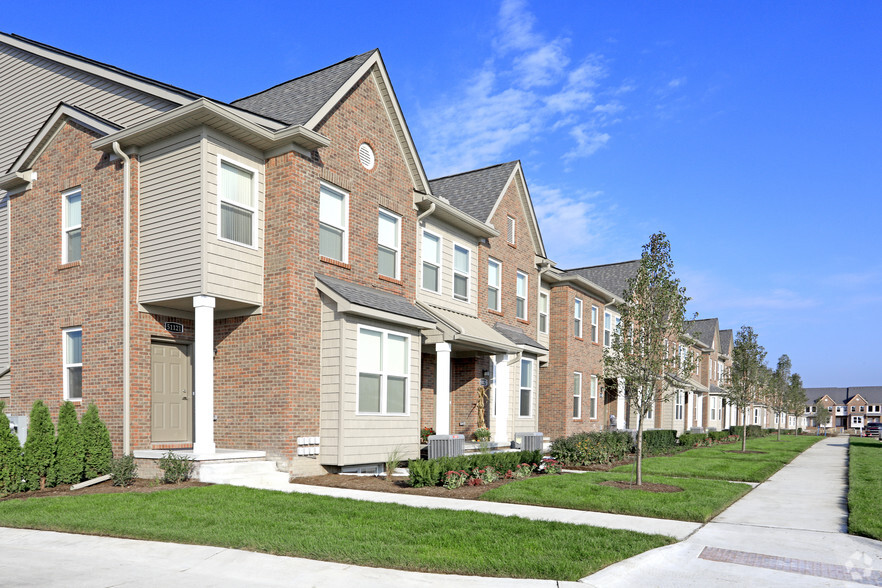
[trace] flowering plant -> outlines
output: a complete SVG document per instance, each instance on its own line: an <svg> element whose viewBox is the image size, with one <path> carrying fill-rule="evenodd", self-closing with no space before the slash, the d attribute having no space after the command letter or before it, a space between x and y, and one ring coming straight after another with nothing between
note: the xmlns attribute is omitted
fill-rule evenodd
<svg viewBox="0 0 882 588"><path fill-rule="evenodd" d="M445 475L443 486L448 489L455 489L463 486L469 478L469 476L467 472L463 470L455 470L453 471L448 471Z"/></svg>
<svg viewBox="0 0 882 588"><path fill-rule="evenodd" d="M420 435L420 443L425 444L428 442L428 436L435 435L435 430L431 427L422 427Z"/></svg>
<svg viewBox="0 0 882 588"><path fill-rule="evenodd" d="M546 456L543 460L542 466L539 467L544 473L549 474L560 474L562 470L562 466L558 461L554 459Z"/></svg>
<svg viewBox="0 0 882 588"><path fill-rule="evenodd" d="M473 434L476 441L481 442L485 442L490 440L491 434L490 430L485 427L477 428Z"/></svg>

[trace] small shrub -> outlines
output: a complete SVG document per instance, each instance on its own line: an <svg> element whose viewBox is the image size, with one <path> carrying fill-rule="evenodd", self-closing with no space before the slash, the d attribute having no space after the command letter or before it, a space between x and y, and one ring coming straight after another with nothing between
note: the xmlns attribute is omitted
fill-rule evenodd
<svg viewBox="0 0 882 588"><path fill-rule="evenodd" d="M490 440L491 434L490 430L484 427L476 429L473 435L476 441L481 442L486 442Z"/></svg>
<svg viewBox="0 0 882 588"><path fill-rule="evenodd" d="M164 483L172 484L182 482L190 479L195 466L194 462L187 455L179 455L170 451L159 460L159 467L163 472L162 479Z"/></svg>
<svg viewBox="0 0 882 588"><path fill-rule="evenodd" d="M729 431L713 431L708 434L711 439L715 442L719 443L728 441L729 437Z"/></svg>
<svg viewBox="0 0 882 588"><path fill-rule="evenodd" d="M550 453L552 457L564 464L580 466L592 464L604 464L623 459L626 455L632 451L632 438L629 432L623 431L606 431L604 432L578 433L567 437L557 439L551 444Z"/></svg>
<svg viewBox="0 0 882 588"><path fill-rule="evenodd" d="M112 456L112 448L109 433L105 425L100 418L96 405L91 403L85 413L81 421L84 455L84 475L86 479L92 479L109 473Z"/></svg>
<svg viewBox="0 0 882 588"><path fill-rule="evenodd" d="M55 484L75 484L83 481L84 463L84 454L82 432L74 404L67 400L62 405L59 411L55 466L53 479Z"/></svg>
<svg viewBox="0 0 882 588"><path fill-rule="evenodd" d="M428 444L428 436L435 435L435 430L431 427L422 427L420 435L420 444Z"/></svg>
<svg viewBox="0 0 882 588"><path fill-rule="evenodd" d="M655 430L648 430L643 432L643 450L645 455L653 454L668 453L676 450L677 446L677 436L675 430L668 430L659 429Z"/></svg>
<svg viewBox="0 0 882 588"><path fill-rule="evenodd" d="M704 444L707 437L705 434L695 433L682 433L679 438L680 445L686 448L698 447Z"/></svg>
<svg viewBox="0 0 882 588"><path fill-rule="evenodd" d="M21 447L18 439L12 430L4 412L5 406L4 402L0 401L0 495L17 492L21 489L23 474Z"/></svg>
<svg viewBox="0 0 882 588"><path fill-rule="evenodd" d="M796 433L797 435L801 435L803 431L803 430L800 426L798 429L797 427Z"/></svg>
<svg viewBox="0 0 882 588"><path fill-rule="evenodd" d="M547 456L546 458L543 458L541 469L547 474L560 474L562 470L561 464L556 460Z"/></svg>
<svg viewBox="0 0 882 588"><path fill-rule="evenodd" d="M514 479L523 479L529 477L535 471L538 466L536 464L520 463L513 471L509 470L511 472Z"/></svg>
<svg viewBox="0 0 882 588"><path fill-rule="evenodd" d="M445 474L445 478L443 483L443 487L449 489L455 489L465 485L469 477L466 471L460 470L455 471L449 471Z"/></svg>
<svg viewBox="0 0 882 588"><path fill-rule="evenodd" d="M542 457L540 451L522 451L521 452L487 453L455 457L445 457L427 460L413 460L409 461L410 483L413 487L437 486L442 485L447 472L461 470L469 472L474 468L484 469L491 465L498 473L513 470L521 463L538 463Z"/></svg>
<svg viewBox="0 0 882 588"><path fill-rule="evenodd" d="M42 490L48 485L52 485L51 475L54 469L56 450L55 430L47 406L40 400L36 400L30 413L30 419L27 436L23 451L23 460L25 484L27 490Z"/></svg>
<svg viewBox="0 0 882 588"><path fill-rule="evenodd" d="M111 460L109 473L112 481L112 485L125 487L132 484L137 474L137 465L135 464L133 454L129 454Z"/></svg>

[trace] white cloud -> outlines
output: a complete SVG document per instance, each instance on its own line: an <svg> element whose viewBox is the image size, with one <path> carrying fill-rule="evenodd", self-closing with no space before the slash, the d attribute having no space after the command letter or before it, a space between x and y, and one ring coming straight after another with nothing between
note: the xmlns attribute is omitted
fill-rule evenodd
<svg viewBox="0 0 882 588"><path fill-rule="evenodd" d="M564 159L569 160L577 158L586 157L592 155L598 150L606 145L610 139L610 135L606 133L602 133L589 127L589 125L579 125L571 129L570 134L576 141L577 145L564 155Z"/></svg>

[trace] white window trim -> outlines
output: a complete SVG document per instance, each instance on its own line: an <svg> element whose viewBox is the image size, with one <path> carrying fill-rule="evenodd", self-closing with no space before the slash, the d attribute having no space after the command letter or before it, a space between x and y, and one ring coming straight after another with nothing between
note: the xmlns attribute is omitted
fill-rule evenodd
<svg viewBox="0 0 882 588"><path fill-rule="evenodd" d="M488 305L488 309L492 310L496 312L501 312L502 306L502 291L501 287L502 277L502 271L503 267L502 262L496 259L488 257L488 290L493 287L497 293L497 306L494 308ZM496 284L490 284L490 276L489 267L491 263L496 264L498 268L497 274L498 280Z"/></svg>
<svg viewBox="0 0 882 588"><path fill-rule="evenodd" d="M507 243L512 245L516 245L516 218L509 216L507 216L507 229L510 233L510 235L507 235ZM510 236L510 240L508 237Z"/></svg>
<svg viewBox="0 0 882 588"><path fill-rule="evenodd" d="M573 420L581 420L582 416L581 404L582 400L582 372L574 372L573 401L573 408L577 408L577 414L572 416Z"/></svg>
<svg viewBox="0 0 882 588"><path fill-rule="evenodd" d="M604 322L603 347L610 347L612 342L612 336L613 332L612 327L612 314L608 312L604 312Z"/></svg>
<svg viewBox="0 0 882 588"><path fill-rule="evenodd" d="M590 401L589 420L595 421L599 418L598 401L598 375L590 375ZM593 411L594 417L590 416Z"/></svg>
<svg viewBox="0 0 882 588"><path fill-rule="evenodd" d="M68 372L69 368L79 367L83 368L83 363L67 363L67 338L69 333L76 332L80 333L82 343L82 327L71 327L62 330L62 362L63 368L62 372L63 380L63 398L65 401L78 402L82 402L82 388L80 398L70 398Z"/></svg>
<svg viewBox="0 0 882 588"><path fill-rule="evenodd" d="M356 416L410 417L411 399L411 358L412 354L411 341L411 336L407 334L367 325L358 325L356 333L356 393L355 412ZM386 371L385 364L381 373L364 372L381 376L380 393L380 412L363 412L359 411L360 387L360 376L362 372L358 363L359 352L358 345L358 336L363 329L382 333L384 353L386 340L389 335L404 337L406 341L407 357L407 374L397 374ZM405 378L405 413L390 413L386 411L387 405L387 379L388 375Z"/></svg>
<svg viewBox="0 0 882 588"><path fill-rule="evenodd" d="M452 290L451 294L454 299L458 301L469 303L471 298L471 276L472 250L467 246L457 242L453 242L452 276L453 274ZM456 251L457 247L463 250L468 254L468 273L464 274L456 269ZM462 298L458 297L455 292L455 279L457 275L465 277L467 286L466 291L466 297Z"/></svg>
<svg viewBox="0 0 882 588"><path fill-rule="evenodd" d="M592 343L598 343L599 332L598 323L598 318L599 310L597 306L593 305L591 307L591 316L592 338Z"/></svg>
<svg viewBox="0 0 882 588"><path fill-rule="evenodd" d="M62 264L71 263L68 259L69 248L68 235L71 231L80 230L80 261L82 258L82 221L83 211L82 206L83 200L81 187L77 187L65 191L61 193L62 199ZM80 224L76 225L67 226L67 200L69 196L80 193Z"/></svg>
<svg viewBox="0 0 882 588"><path fill-rule="evenodd" d="M549 333L549 312L550 298L548 293L539 291L539 297L537 313L538 328L540 333L545 334ZM545 303L545 312L542 311L542 301L544 297ZM544 329L542 328L543 324L542 317L545 316Z"/></svg>
<svg viewBox="0 0 882 588"><path fill-rule="evenodd" d="M326 182L320 182L320 192L323 189L343 197L343 227L328 225L342 231L342 259L337 261L344 263L349 263L349 249L348 245L349 239L349 193L333 185ZM320 194L319 207L319 225L323 224L320 219L321 201L321 196Z"/></svg>
<svg viewBox="0 0 882 588"><path fill-rule="evenodd" d="M522 320L526 321L529 314L528 297L529 299L529 275L522 271L517 270L516 275L516 304L515 308L516 312L516 318ZM523 276L524 288L523 297L517 293L517 286ZM523 315L517 313L517 300L523 300Z"/></svg>
<svg viewBox="0 0 882 588"><path fill-rule="evenodd" d="M216 171L217 175L217 222L216 227L218 240L254 250L258 250L258 243L259 239L258 232L259 203L260 197L258 189L258 170L226 156L218 154ZM254 206L250 207L237 202L228 201L222 198L221 179L221 165L224 161L229 165L251 173L252 195L254 202ZM222 237L222 216L221 207L222 201L234 207L252 212L252 244L247 244Z"/></svg>
<svg viewBox="0 0 882 588"><path fill-rule="evenodd" d="M583 338L583 309L584 305L582 300L579 298L574 298L574 336L577 338Z"/></svg>
<svg viewBox="0 0 882 588"><path fill-rule="evenodd" d="M520 414L521 394L524 389L520 384L520 372L518 375L518 395L517 399L518 403L518 418L528 419L529 418L533 418L533 405L535 398L535 381L537 376L536 371L535 360L528 358L522 358L520 366L523 370L523 362L529 362L532 364L531 371L531 376L529 390L530 392L529 413L525 415Z"/></svg>
<svg viewBox="0 0 882 588"><path fill-rule="evenodd" d="M684 416L684 395L683 391L678 391L675 393L674 412L674 420L683 420Z"/></svg>
<svg viewBox="0 0 882 588"><path fill-rule="evenodd" d="M443 289L443 280L442 276L443 266L443 240L442 236L424 228L422 230L420 242L421 253L420 258L420 288L425 291L440 294ZM427 234L438 239L438 254L437 265L433 262L428 262L429 264L437 267L438 281L438 290L433 290L425 287L423 274L426 261L423 237Z"/></svg>
<svg viewBox="0 0 882 588"><path fill-rule="evenodd" d="M401 267L401 240L402 218L401 216L384 208L380 208L378 212L378 227L380 216L385 215L394 219L396 223L397 236L396 240L398 244L397 248L393 249L395 253L395 276L387 276L379 272L379 262L378 265L378 275L393 279L400 280L401 274L400 265ZM379 248L381 245L379 242L379 233L377 242L378 246L378 257L379 255ZM382 247L387 247L386 245L382 245Z"/></svg>

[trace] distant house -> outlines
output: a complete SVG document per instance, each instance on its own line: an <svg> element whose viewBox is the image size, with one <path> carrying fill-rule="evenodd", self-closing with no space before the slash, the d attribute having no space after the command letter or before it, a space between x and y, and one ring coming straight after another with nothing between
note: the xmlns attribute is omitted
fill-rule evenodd
<svg viewBox="0 0 882 588"><path fill-rule="evenodd" d="M826 426L846 430L855 430L863 428L870 422L882 422L882 386L867 386L863 387L833 388L806 388L805 392L809 402L804 413L808 426L818 426L816 406L818 402L824 404L830 412L830 418Z"/></svg>

